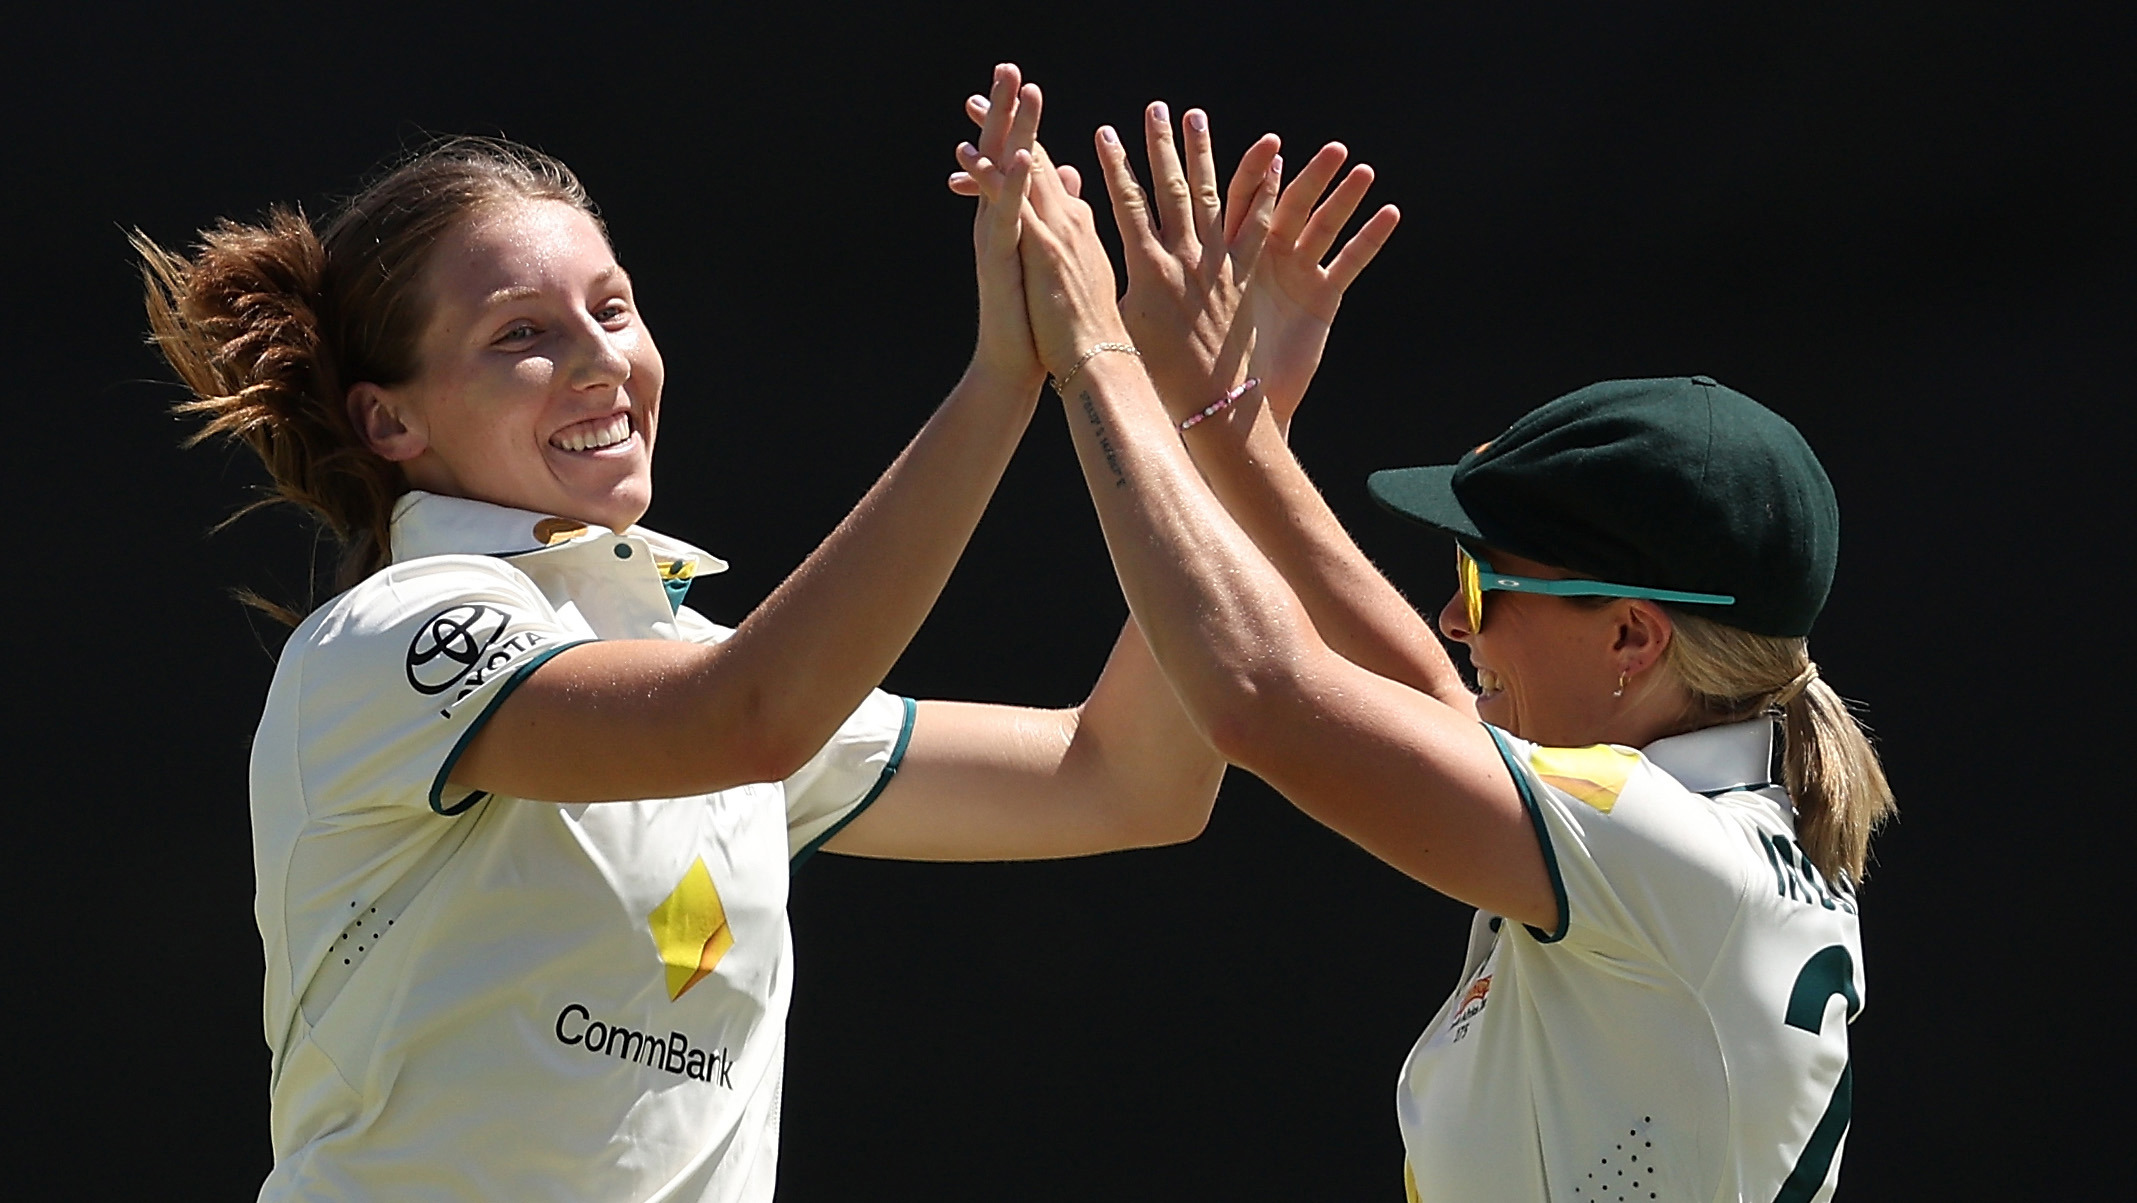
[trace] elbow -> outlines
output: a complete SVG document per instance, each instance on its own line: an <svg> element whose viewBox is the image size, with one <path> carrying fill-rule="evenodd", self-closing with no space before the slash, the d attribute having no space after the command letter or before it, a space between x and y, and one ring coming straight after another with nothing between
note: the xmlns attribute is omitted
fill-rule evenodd
<svg viewBox="0 0 2137 1203"><path fill-rule="evenodd" d="M1191 783L1183 783L1160 797L1144 798L1126 814L1118 834L1123 847L1155 848L1187 843L1199 837L1207 829L1224 769L1217 764L1206 776Z"/></svg>
<svg viewBox="0 0 2137 1203"><path fill-rule="evenodd" d="M726 776L734 778L738 784L782 781L800 770L819 751L832 732L802 720L802 716L786 713L760 696L743 707L730 728L731 738L705 742L720 746L719 760Z"/></svg>
<svg viewBox="0 0 2137 1203"><path fill-rule="evenodd" d="M1203 700L1197 719L1214 750L1227 762L1257 773L1270 750L1281 745L1283 731L1293 720L1297 701L1302 693L1300 682L1289 663L1268 661L1229 676L1222 688Z"/></svg>

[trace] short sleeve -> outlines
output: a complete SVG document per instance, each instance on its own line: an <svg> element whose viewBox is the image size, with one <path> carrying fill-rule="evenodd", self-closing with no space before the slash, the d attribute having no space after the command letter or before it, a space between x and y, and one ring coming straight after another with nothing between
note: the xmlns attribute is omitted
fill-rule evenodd
<svg viewBox="0 0 2137 1203"><path fill-rule="evenodd" d="M298 631L285 655L298 654L297 743L307 809L315 819L333 816L360 822L426 808L444 816L461 813L482 795L454 796L445 784L460 754L498 706L530 671L556 653L587 639L573 632L529 578L494 557L454 555L422 558L382 570L330 606L318 626Z"/></svg>
<svg viewBox="0 0 2137 1203"><path fill-rule="evenodd" d="M916 710L914 700L874 690L809 762L785 781L790 861L797 866L875 801L897 771L910 738Z"/></svg>
<svg viewBox="0 0 2137 1203"><path fill-rule="evenodd" d="M1707 799L1686 789L1634 749L1613 745L1558 749L1529 742L1489 726L1535 827L1560 908L1560 927L1554 932L1526 929L1542 943L1558 942L1601 955L1687 967L1705 965L1718 952L1745 898L1750 866L1725 820Z"/></svg>

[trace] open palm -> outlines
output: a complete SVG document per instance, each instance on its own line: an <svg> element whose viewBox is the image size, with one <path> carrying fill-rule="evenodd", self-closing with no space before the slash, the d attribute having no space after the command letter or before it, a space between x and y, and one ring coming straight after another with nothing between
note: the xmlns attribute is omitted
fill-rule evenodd
<svg viewBox="0 0 2137 1203"><path fill-rule="evenodd" d="M1323 201L1320 197L1349 155L1342 143L1331 143L1323 147L1280 193L1247 288L1243 314L1252 326L1251 372L1258 377L1274 418L1287 429L1318 366L1331 324L1347 289L1383 247L1400 220L1400 213L1392 204L1379 208L1324 267L1322 262L1374 180L1373 168L1362 164L1353 168Z"/></svg>

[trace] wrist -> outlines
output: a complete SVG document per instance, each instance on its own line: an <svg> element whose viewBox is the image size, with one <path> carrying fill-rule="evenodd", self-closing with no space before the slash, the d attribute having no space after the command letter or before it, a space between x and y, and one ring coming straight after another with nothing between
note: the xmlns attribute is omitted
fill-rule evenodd
<svg viewBox="0 0 2137 1203"><path fill-rule="evenodd" d="M1134 359L1136 372L1144 371L1141 364L1142 354L1132 343L1123 337L1090 343L1062 368L1049 374L1050 381L1057 393L1066 398L1077 380L1096 364L1112 366L1108 361L1116 359Z"/></svg>
<svg viewBox="0 0 2137 1203"><path fill-rule="evenodd" d="M1124 344L1132 347L1134 342L1124 327L1117 323L1090 322L1082 323L1050 340L1052 344L1040 354L1046 374L1058 380L1093 348L1105 344Z"/></svg>
<svg viewBox="0 0 2137 1203"><path fill-rule="evenodd" d="M956 385L955 393L970 395L992 406L1013 404L1029 414L1034 412L1046 375L1034 361L1027 359L1021 364L1006 363L976 352Z"/></svg>

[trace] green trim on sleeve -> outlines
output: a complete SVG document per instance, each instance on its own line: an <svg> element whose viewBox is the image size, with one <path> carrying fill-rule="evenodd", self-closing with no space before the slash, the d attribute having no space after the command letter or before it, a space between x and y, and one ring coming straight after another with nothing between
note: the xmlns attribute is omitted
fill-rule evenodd
<svg viewBox="0 0 2137 1203"><path fill-rule="evenodd" d="M904 714L899 735L875 784L857 804L822 833L808 843L790 858L790 877L810 857L876 801L897 773L908 747L916 718L917 706L913 698L903 697Z"/></svg>
<svg viewBox="0 0 2137 1203"><path fill-rule="evenodd" d="M556 654L575 646L596 641L591 639L580 639L558 645L535 654L525 663L515 669L510 677L503 683L455 744L440 768L429 791L429 805L438 815L452 817L462 813L486 796L485 791L473 791L448 808L442 804L442 793L452 770L476 734L481 730L500 704L524 681L529 674Z"/></svg>
<svg viewBox="0 0 2137 1203"><path fill-rule="evenodd" d="M1555 931L1547 933L1531 925L1523 925L1540 943L1556 943L1567 935L1570 922L1570 911L1563 881L1548 828L1531 788L1528 776L1499 730L1487 723L1485 728L1492 738L1511 776L1537 836L1558 909L1559 922Z"/></svg>

